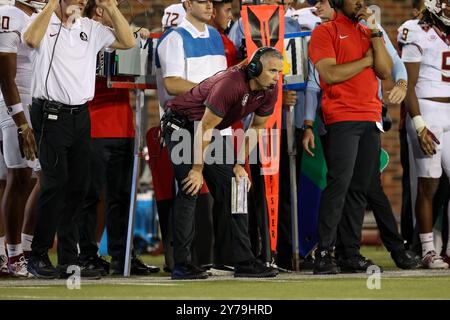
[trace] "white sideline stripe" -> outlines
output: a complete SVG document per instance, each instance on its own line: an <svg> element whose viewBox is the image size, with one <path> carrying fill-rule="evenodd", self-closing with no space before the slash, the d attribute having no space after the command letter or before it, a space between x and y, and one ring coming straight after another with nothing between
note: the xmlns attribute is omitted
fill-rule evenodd
<svg viewBox="0 0 450 320"><path fill-rule="evenodd" d="M48 289L53 287L50 286L13 286L9 287L6 288L10 289Z"/></svg>
<svg viewBox="0 0 450 320"><path fill-rule="evenodd" d="M120 285L137 286L177 286L180 284L176 283L117 283L112 285Z"/></svg>

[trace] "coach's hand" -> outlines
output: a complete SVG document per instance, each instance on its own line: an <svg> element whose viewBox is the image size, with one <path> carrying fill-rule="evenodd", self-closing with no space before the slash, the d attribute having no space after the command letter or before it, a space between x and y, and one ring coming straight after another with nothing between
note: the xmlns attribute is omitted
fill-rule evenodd
<svg viewBox="0 0 450 320"><path fill-rule="evenodd" d="M295 106L297 102L297 95L296 91L295 91L289 90L291 91L283 91L282 94L282 104L286 107Z"/></svg>
<svg viewBox="0 0 450 320"><path fill-rule="evenodd" d="M117 7L117 1L115 0L95 0L98 7L106 10L111 8L113 7Z"/></svg>
<svg viewBox="0 0 450 320"><path fill-rule="evenodd" d="M28 160L32 161L36 159L37 151L37 149L33 131L30 126L26 123L22 125L21 125L18 130L19 139L19 146L22 157L24 157Z"/></svg>
<svg viewBox="0 0 450 320"><path fill-rule="evenodd" d="M395 104L399 104L405 99L407 91L407 82L404 80L399 80L388 94L389 94L388 99L390 103Z"/></svg>
<svg viewBox="0 0 450 320"><path fill-rule="evenodd" d="M356 17L360 22L360 20L364 20L367 22L367 26L370 30L374 30L378 29L375 13L369 8L367 7L363 7L356 13Z"/></svg>
<svg viewBox="0 0 450 320"><path fill-rule="evenodd" d="M200 169L192 168L189 172L187 177L182 181L182 191L189 195L194 196L198 194L203 184L203 179L202 170Z"/></svg>
<svg viewBox="0 0 450 320"><path fill-rule="evenodd" d="M247 173L244 167L238 164L236 164L233 169L233 172L235 176L236 182L236 184L239 184L241 179L244 178L246 178L248 182L247 185L247 191L249 191L251 186L251 183Z"/></svg>
<svg viewBox="0 0 450 320"><path fill-rule="evenodd" d="M311 146L311 149L315 149L314 133L312 129L308 128L304 131L303 138L303 142L302 140L304 150L312 157L314 157L314 154L310 149Z"/></svg>
<svg viewBox="0 0 450 320"><path fill-rule="evenodd" d="M420 146L425 155L432 156L437 153L436 152L436 147L435 149L436 144L440 144L440 142L433 133L428 128L424 127L418 134L418 141L419 139Z"/></svg>
<svg viewBox="0 0 450 320"><path fill-rule="evenodd" d="M142 39L146 39L150 38L150 31L148 29L144 28L140 28L139 31L140 36Z"/></svg>

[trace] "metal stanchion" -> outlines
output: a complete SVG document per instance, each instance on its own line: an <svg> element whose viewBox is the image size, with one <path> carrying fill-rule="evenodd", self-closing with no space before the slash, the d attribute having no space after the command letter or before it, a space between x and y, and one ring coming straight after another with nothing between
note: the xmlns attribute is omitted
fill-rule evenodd
<svg viewBox="0 0 450 320"><path fill-rule="evenodd" d="M141 114L144 104L144 90L140 89L136 89L136 101L135 114L136 120L135 129L134 156L133 164L132 185L130 200L130 205L127 236L126 251L124 269L124 276L129 278L131 267L131 254L133 243L134 222L136 205L137 190L138 192L140 161L139 161L141 150Z"/></svg>
<svg viewBox="0 0 450 320"><path fill-rule="evenodd" d="M299 271L299 242L298 219L297 180L296 155L297 155L295 136L294 111L294 106L290 106L286 111L287 140L289 160L290 183L291 215L292 244L292 266L294 271Z"/></svg>

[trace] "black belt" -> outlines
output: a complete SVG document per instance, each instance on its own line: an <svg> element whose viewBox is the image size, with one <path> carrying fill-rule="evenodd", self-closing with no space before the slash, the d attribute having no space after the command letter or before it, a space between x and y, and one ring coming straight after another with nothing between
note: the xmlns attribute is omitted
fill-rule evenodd
<svg viewBox="0 0 450 320"><path fill-rule="evenodd" d="M43 105L44 106L44 110L45 112L54 113L60 113L58 112L73 114L77 114L86 109L87 107L87 103L79 105L67 105L59 102L46 100L44 99L33 98L33 102L36 103L36 102Z"/></svg>
<svg viewBox="0 0 450 320"><path fill-rule="evenodd" d="M189 120L187 116L183 115L180 114L170 109L167 109L161 120L161 124L163 131L163 133L167 130L171 133L178 130L182 129L193 130L193 122Z"/></svg>

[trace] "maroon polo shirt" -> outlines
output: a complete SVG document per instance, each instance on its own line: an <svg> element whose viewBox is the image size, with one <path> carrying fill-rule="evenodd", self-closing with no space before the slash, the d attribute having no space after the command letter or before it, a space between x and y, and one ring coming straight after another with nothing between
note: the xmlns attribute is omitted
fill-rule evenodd
<svg viewBox="0 0 450 320"><path fill-rule="evenodd" d="M278 86L272 89L257 91L251 91L248 78L246 74L245 67L240 66L236 66L213 76L202 82L188 92L178 96L166 103L166 107L170 108L177 113L185 116L192 121L200 121L204 114L206 108L210 109L213 113L223 119L216 128L221 130L230 126L253 112L257 115L262 117L272 115L278 94Z"/></svg>

